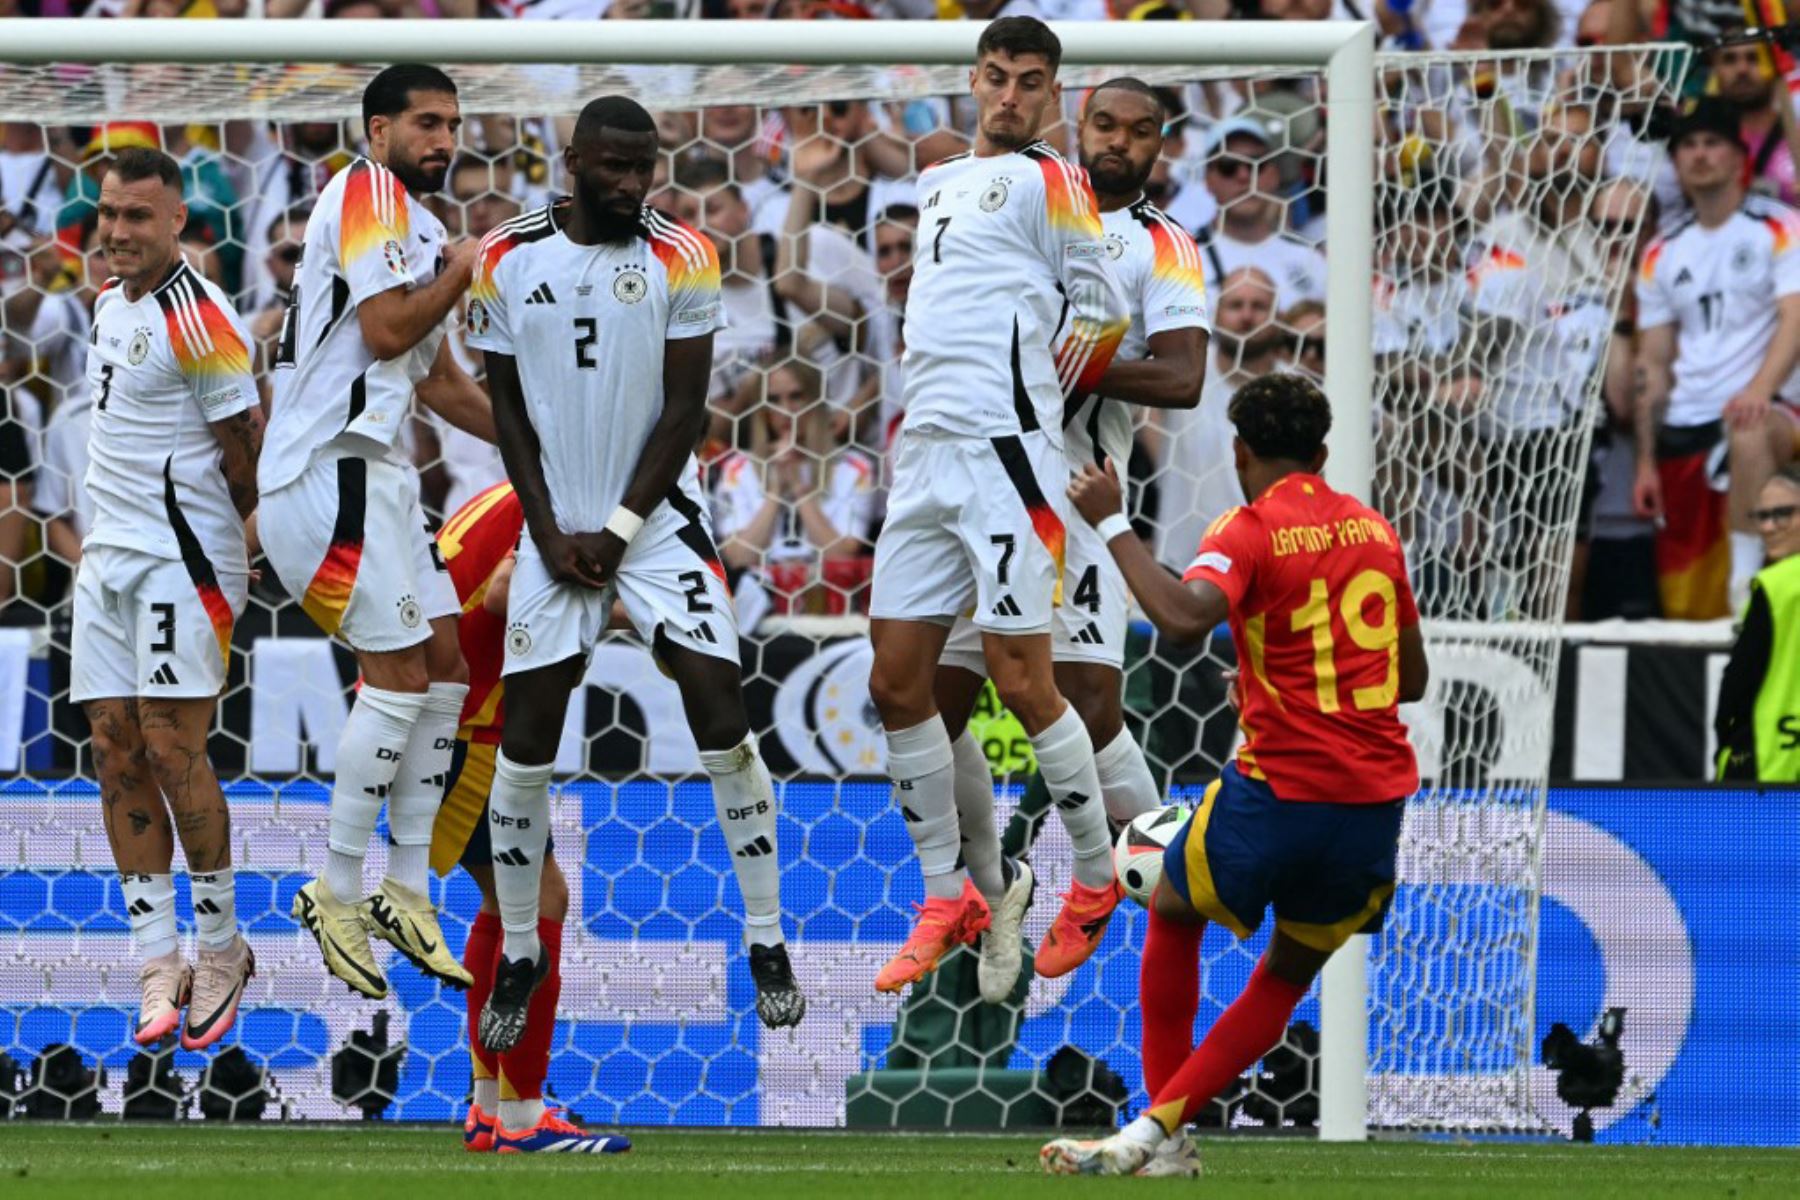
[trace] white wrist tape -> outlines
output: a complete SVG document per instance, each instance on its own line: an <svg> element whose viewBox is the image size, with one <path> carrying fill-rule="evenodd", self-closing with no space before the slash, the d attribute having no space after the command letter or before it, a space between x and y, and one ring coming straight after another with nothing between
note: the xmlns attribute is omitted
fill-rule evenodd
<svg viewBox="0 0 1800 1200"><path fill-rule="evenodd" d="M646 519L620 504L609 517L604 528L613 533L628 545L643 527Z"/></svg>
<svg viewBox="0 0 1800 1200"><path fill-rule="evenodd" d="M1103 543L1109 543L1113 538L1123 534L1129 534L1134 532L1129 519L1122 513L1115 513L1102 520L1095 528Z"/></svg>

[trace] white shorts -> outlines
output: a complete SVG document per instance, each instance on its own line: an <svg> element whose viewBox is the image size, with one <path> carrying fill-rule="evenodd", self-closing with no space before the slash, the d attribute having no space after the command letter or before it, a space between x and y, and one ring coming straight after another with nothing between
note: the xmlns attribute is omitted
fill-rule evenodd
<svg viewBox="0 0 1800 1200"><path fill-rule="evenodd" d="M258 528L262 546L282 583L324 633L340 636L356 650L379 652L404 649L429 639L429 620L461 615L451 579L424 518L416 472L387 461L347 455L317 459L298 479L260 498Z"/></svg>
<svg viewBox="0 0 1800 1200"><path fill-rule="evenodd" d="M1091 663L1122 670L1129 619L1129 593L1121 572L1093 527L1078 516L1069 523L1064 575L1067 587L1052 621L1053 661ZM940 659L940 665L961 668L985 677L987 673L979 628L969 619L957 619Z"/></svg>
<svg viewBox="0 0 1800 1200"><path fill-rule="evenodd" d="M86 549L78 566L74 593L70 697L74 702L121 697L199 698L217 696L226 683L232 628L247 603L248 576L216 574L205 560L190 564L103 544Z"/></svg>
<svg viewBox="0 0 1800 1200"><path fill-rule="evenodd" d="M1061 589L1068 509L1066 491L1069 474L1062 448L1039 431L990 439L905 430L901 438L886 517L876 544L870 616L879 619L921 620L947 624L965 614L981 629L1008 634L1049 632Z"/></svg>
<svg viewBox="0 0 1800 1200"><path fill-rule="evenodd" d="M660 508L626 550L612 588L600 591L553 580L529 534L521 542L509 592L503 676L543 667L579 656L585 659L607 629L613 599L617 596L643 642L654 650L658 632L678 647L737 663L741 662L732 598L705 514L690 501L679 508Z"/></svg>

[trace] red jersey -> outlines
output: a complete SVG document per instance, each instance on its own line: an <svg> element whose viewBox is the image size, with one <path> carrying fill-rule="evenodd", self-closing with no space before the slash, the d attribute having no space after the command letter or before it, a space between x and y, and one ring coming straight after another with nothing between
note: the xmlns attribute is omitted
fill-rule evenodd
<svg viewBox="0 0 1800 1200"><path fill-rule="evenodd" d="M499 744L504 724L503 679L505 616L488 613L482 604L494 572L517 547L524 522L522 507L510 483L499 483L479 493L448 518L435 538L462 607L458 630L460 646L470 672L470 689L464 704L458 736L478 743Z"/></svg>
<svg viewBox="0 0 1800 1200"><path fill-rule="evenodd" d="M1282 800L1377 803L1411 795L1419 786L1416 759L1396 708L1400 681L1398 631L1418 622L1400 542L1388 522L1361 502L1330 489L1319 476L1297 473L1282 478L1249 505L1230 510L1213 522L1182 579L1208 581L1223 590L1231 602L1229 622L1241 669L1239 771L1265 781Z"/></svg>

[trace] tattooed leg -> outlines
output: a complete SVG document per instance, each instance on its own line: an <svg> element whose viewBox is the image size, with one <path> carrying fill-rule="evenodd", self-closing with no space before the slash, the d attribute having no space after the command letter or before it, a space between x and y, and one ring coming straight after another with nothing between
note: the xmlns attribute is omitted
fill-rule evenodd
<svg viewBox="0 0 1800 1200"><path fill-rule="evenodd" d="M118 869L123 873L166 874L171 870L173 838L169 815L147 761L145 741L140 729L135 698L117 698L87 702L84 707L92 729L91 744L95 773L100 785L105 827Z"/></svg>
<svg viewBox="0 0 1800 1200"><path fill-rule="evenodd" d="M229 811L206 748L216 703L213 698L185 699L142 698L137 705L145 753L155 782L166 799L191 873L217 872L231 866Z"/></svg>

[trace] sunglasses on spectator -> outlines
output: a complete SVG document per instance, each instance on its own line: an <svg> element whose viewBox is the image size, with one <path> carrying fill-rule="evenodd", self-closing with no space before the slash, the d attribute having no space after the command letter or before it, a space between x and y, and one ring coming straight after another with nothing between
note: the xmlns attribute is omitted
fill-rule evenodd
<svg viewBox="0 0 1800 1200"><path fill-rule="evenodd" d="M1760 525L1767 523L1778 529L1786 528L1800 511L1800 505L1784 505L1768 508L1753 509L1749 514L1754 524Z"/></svg>
<svg viewBox="0 0 1800 1200"><path fill-rule="evenodd" d="M302 247L297 244L289 244L277 248L274 252L274 257L279 261L290 266L298 265L302 256Z"/></svg>
<svg viewBox="0 0 1800 1200"><path fill-rule="evenodd" d="M1626 218L1597 218L1590 218L1590 222L1597 231L1608 239L1624 239L1633 236L1637 222Z"/></svg>
<svg viewBox="0 0 1800 1200"><path fill-rule="evenodd" d="M1254 171L1257 165L1250 160L1235 156L1222 156L1209 163L1209 169L1227 177L1233 177Z"/></svg>
<svg viewBox="0 0 1800 1200"><path fill-rule="evenodd" d="M1295 339L1295 350L1297 354L1316 354L1323 357L1326 352L1326 338L1322 335L1315 336L1300 336Z"/></svg>

